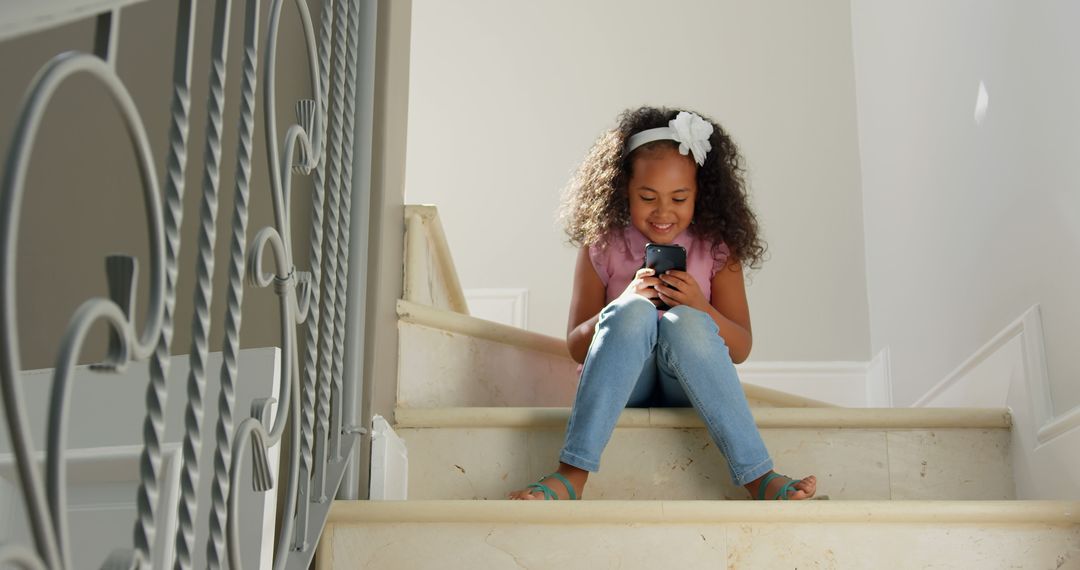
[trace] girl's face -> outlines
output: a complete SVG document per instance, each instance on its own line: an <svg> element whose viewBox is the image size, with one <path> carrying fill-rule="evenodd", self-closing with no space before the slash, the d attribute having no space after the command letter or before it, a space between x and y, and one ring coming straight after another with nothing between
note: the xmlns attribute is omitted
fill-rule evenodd
<svg viewBox="0 0 1080 570"><path fill-rule="evenodd" d="M662 147L658 149L639 153L632 161L632 173L628 187L629 212L632 225L654 243L668 244L691 224L697 191L696 178L697 166L689 156L682 155L675 148Z"/></svg>

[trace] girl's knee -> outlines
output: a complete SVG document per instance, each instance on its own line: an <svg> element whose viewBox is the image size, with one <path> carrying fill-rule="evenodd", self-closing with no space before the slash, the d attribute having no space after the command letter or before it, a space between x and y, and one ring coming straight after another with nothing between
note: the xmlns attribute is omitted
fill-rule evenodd
<svg viewBox="0 0 1080 570"><path fill-rule="evenodd" d="M718 328L715 322L707 313L685 305L681 305L673 308L664 314L659 323L659 333L661 337L684 344L690 340L707 339L714 335L720 343L724 342L722 337L718 334Z"/></svg>
<svg viewBox="0 0 1080 570"><path fill-rule="evenodd" d="M707 314L699 310L684 306L677 306L663 315L658 328L658 340L665 348L665 358L680 360L685 364L691 361L697 361L717 363L719 359L730 359L730 352L713 319Z"/></svg>
<svg viewBox="0 0 1080 570"><path fill-rule="evenodd" d="M649 349L656 344L657 332L657 312L655 306L648 300L637 295L627 295L610 302L601 312L597 327L597 338L603 337L605 345L613 342L620 347L638 346Z"/></svg>
<svg viewBox="0 0 1080 570"><path fill-rule="evenodd" d="M603 309L600 320L600 324L617 323L620 327L624 324L631 326L641 324L655 324L657 319L656 308L650 301L639 295L624 295L614 300Z"/></svg>

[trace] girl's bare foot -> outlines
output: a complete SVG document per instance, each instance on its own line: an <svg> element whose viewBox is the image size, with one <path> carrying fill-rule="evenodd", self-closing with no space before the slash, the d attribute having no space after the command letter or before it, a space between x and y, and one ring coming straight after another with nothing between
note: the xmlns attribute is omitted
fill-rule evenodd
<svg viewBox="0 0 1080 570"><path fill-rule="evenodd" d="M816 477L812 475L806 477L792 485L786 497L790 500L805 500L813 497L816 492ZM771 479L766 487L765 496L766 500L772 500L786 483L792 479L785 476L779 476ZM745 487L753 499L757 499L759 495L760 483L773 471L771 470L759 478L745 485Z"/></svg>
<svg viewBox="0 0 1080 570"><path fill-rule="evenodd" d="M579 500L582 496L583 488L588 477L589 472L573 466L560 462L557 472L567 478L574 488L575 494ZM512 500L542 500L546 497L541 490L533 488L525 488L508 493L508 498ZM569 500L569 493L562 481L555 477L547 477L539 481L552 490L560 500Z"/></svg>

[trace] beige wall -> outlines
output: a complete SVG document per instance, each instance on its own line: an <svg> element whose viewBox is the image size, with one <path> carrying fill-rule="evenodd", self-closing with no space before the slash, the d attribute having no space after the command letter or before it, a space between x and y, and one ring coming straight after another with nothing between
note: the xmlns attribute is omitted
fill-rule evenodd
<svg viewBox="0 0 1080 570"><path fill-rule="evenodd" d="M1074 356L1080 333L1080 299L1076 293L1080 277L1080 172L1075 165L1080 152L1080 40L1075 32L1080 10L1077 3L993 1L936 2L928 1L893 3L852 2L872 336L873 350L890 347L896 404L909 405L1034 304L1041 304L1048 373L1056 414L1080 404L1080 363ZM979 81L986 83L989 105L981 125L974 120Z"/></svg>
<svg viewBox="0 0 1080 570"><path fill-rule="evenodd" d="M438 205L464 288L524 287L529 290L529 329L564 336L575 255L554 219L561 189L589 146L625 107L650 104L692 108L714 117L732 133L747 160L753 202L772 255L747 286L756 345L750 358L761 360L866 360L870 358L849 8L848 0L747 2L702 0L658 3L633 0L522 2L415 0L413 14L406 200Z"/></svg>
<svg viewBox="0 0 1080 570"><path fill-rule="evenodd" d="M409 89L411 0L378 0L376 47L372 168L371 179L372 196L367 278L368 302L366 317L364 383L361 418L368 427L373 414L380 414L392 423L397 394L398 348L396 302L402 295L403 269L405 154ZM359 499L368 498L369 474L370 436L361 439L361 467L359 471Z"/></svg>
<svg viewBox="0 0 1080 570"><path fill-rule="evenodd" d="M22 368L51 368L67 321L83 299L107 294L102 268L104 255L115 252L135 253L141 263L140 315L146 302L149 261L141 189L124 129L103 90L90 80L77 77L56 96L39 135L22 215L18 267L19 315ZM408 96L410 2L399 0L378 0L375 113L372 171L372 190L369 267L355 273L368 276L368 296L365 375L362 422L375 412L392 419L396 388L396 299L401 296L405 125ZM176 18L175 2L149 2L122 10L118 72L139 107L156 158L159 178L164 178ZM192 84L191 120L173 353L190 353L197 232L207 106L208 70L214 3L199 3ZM245 3L236 1L233 6L221 177L211 351L221 350L233 202ZM56 54L67 49L92 50L94 21L86 20L49 31L0 43L0 66L6 77L0 88L0 151L6 156L19 102L37 70ZM280 138L295 120L293 102L311 96L306 48L297 10L291 1L285 3L277 41L277 117ZM273 290L245 287L241 343L244 348L280 345L278 302ZM256 113L248 237L273 224L260 79ZM292 232L296 265L308 268L311 178L293 177ZM82 363L101 360L106 342L103 326L83 350ZM369 438L362 438L361 494L366 496ZM260 57L265 56L265 34L270 3L263 3L260 28ZM308 0L317 35L322 2Z"/></svg>
<svg viewBox="0 0 1080 570"><path fill-rule="evenodd" d="M53 367L62 332L78 305L88 298L107 295L103 268L105 255L116 252L135 254L140 262L139 306L144 308L148 295L148 243L141 188L132 151L119 116L103 88L85 76L75 76L60 89L47 113L34 151L21 218L17 279L21 364L24 369ZM157 163L159 179L164 179L177 8L174 2L145 2L121 11L118 72L139 107ZM173 354L190 353L198 217L207 116L208 70L214 3L199 3L192 84L191 123ZM0 153L6 156L21 99L38 69L59 52L70 49L92 50L94 21L86 20L41 33L0 43L0 66L6 78L0 85ZM221 351L233 201L243 34L243 1L233 6L218 219L217 256L210 351ZM310 96L303 37L295 6L286 2L279 35L277 88L279 137L294 120L293 101ZM241 343L244 348L280 345L277 301L272 289L245 288ZM273 223L262 117L261 82L252 169L249 235ZM294 251L298 267L307 267L308 251L304 248L310 227L310 178L296 177L293 184L293 236L298 244ZM84 349L80 362L100 361L106 343L103 324ZM318 22L318 3L312 2L313 19ZM265 37L267 5L260 35Z"/></svg>

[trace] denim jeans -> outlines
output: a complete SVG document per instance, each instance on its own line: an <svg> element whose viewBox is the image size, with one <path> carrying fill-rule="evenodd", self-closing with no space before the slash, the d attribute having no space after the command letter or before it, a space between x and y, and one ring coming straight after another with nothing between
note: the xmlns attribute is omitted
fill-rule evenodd
<svg viewBox="0 0 1080 570"><path fill-rule="evenodd" d="M704 312L685 306L674 307L658 319L656 309L649 300L637 295L623 295L610 303L601 311L595 334L589 349L568 423L560 461L591 472L599 471L600 456L609 441L620 413L626 407L695 407L702 418L711 438L727 460L732 480L736 485L744 485L766 474L774 466L756 426L727 346L712 318Z"/></svg>

